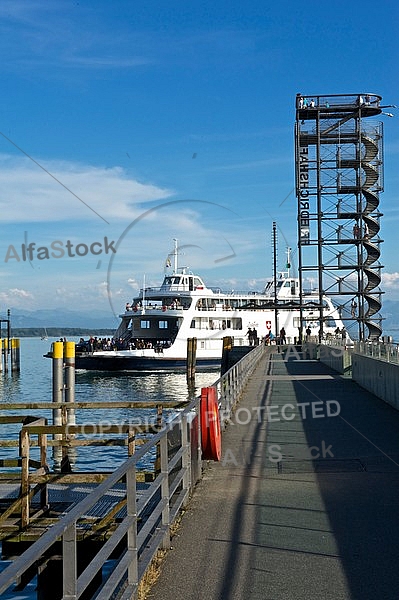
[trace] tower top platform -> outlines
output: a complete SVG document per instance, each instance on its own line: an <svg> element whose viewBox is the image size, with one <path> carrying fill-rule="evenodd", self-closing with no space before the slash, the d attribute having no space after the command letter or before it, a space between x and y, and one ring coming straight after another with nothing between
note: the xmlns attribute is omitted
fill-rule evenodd
<svg viewBox="0 0 399 600"><path fill-rule="evenodd" d="M297 118L301 120L310 120L318 118L328 118L341 117L346 114L361 111L361 116L366 117L375 116L382 113L380 105L382 97L372 93L364 93L339 95L305 95L298 93L296 96L296 104Z"/></svg>

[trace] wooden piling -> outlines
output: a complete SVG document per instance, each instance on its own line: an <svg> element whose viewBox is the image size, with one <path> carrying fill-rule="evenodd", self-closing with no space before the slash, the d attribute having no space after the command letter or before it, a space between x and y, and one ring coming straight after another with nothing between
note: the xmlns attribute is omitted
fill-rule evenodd
<svg viewBox="0 0 399 600"><path fill-rule="evenodd" d="M63 377L63 351L64 345L62 341L54 342L52 346L52 401L59 403L63 401L63 390L64 386ZM62 452L60 447L53 447L53 457L56 469L60 467L62 458ZM53 425L62 425L62 410L56 407L53 411ZM53 440L59 440L63 437L58 434L53 434Z"/></svg>
<svg viewBox="0 0 399 600"><path fill-rule="evenodd" d="M68 432L68 427L76 424L75 409L69 407L75 403L75 343L65 341L63 350L64 360L64 387L65 417L65 425L67 425L67 432L65 441L68 442L76 436ZM76 449L65 447L62 450L63 465L66 470L72 470L72 466L76 463Z"/></svg>
<svg viewBox="0 0 399 600"><path fill-rule="evenodd" d="M11 372L19 372L20 370L20 340L17 338L13 338L10 340L11 344Z"/></svg>
<svg viewBox="0 0 399 600"><path fill-rule="evenodd" d="M186 373L187 381L189 385L193 385L195 382L196 360L197 338L187 338L187 369Z"/></svg>
<svg viewBox="0 0 399 600"><path fill-rule="evenodd" d="M75 342L64 342L63 354L64 358L65 370L65 403L75 403ZM75 410L67 407L67 425L76 425L75 416Z"/></svg>
<svg viewBox="0 0 399 600"><path fill-rule="evenodd" d="M3 368L4 372L8 372L8 355L9 349L8 338L4 338L3 341Z"/></svg>
<svg viewBox="0 0 399 600"><path fill-rule="evenodd" d="M230 336L225 336L223 339L223 347L221 365L221 376L222 376L226 373L230 366L229 363L229 356L231 349L232 351L233 343L233 338Z"/></svg>

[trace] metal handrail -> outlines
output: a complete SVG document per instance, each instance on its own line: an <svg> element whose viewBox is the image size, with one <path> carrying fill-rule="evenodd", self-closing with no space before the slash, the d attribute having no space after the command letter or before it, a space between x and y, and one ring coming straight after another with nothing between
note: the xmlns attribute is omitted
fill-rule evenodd
<svg viewBox="0 0 399 600"><path fill-rule="evenodd" d="M383 343L363 342L356 342L354 348L354 352L361 355L371 357L375 359L380 360L391 363L399 364L399 344L395 343L387 344Z"/></svg>
<svg viewBox="0 0 399 600"><path fill-rule="evenodd" d="M6 590L44 555L57 540L62 540L63 580L63 598L78 600L84 591L109 557L116 546L122 539L127 539L126 547L114 569L96 596L96 600L109 600L116 588L123 584L125 588L122 597L127 600L136 592L141 578L159 547L170 547L170 527L188 497L193 486L196 482L194 475L191 471L192 459L196 459L201 470L201 449L198 444L196 458L191 455L191 432L193 427L200 429L199 419L195 419L199 412L200 398L195 398L156 433L104 481L97 486L90 494L78 503L0 574L0 595ZM78 577L76 572L77 542L77 527L79 519L84 515L108 492L126 476L127 514L83 572ZM261 344L246 355L213 384L218 389L221 420L226 422L260 358L270 349ZM139 461L155 446L159 446L161 471L149 487L137 498L136 468ZM180 446L171 458L168 454L168 435L177 425L180 429ZM138 529L138 519L158 491L160 497L139 533ZM195 439L201 440L200 431L195 431ZM173 469L173 481L169 485L169 475ZM156 529L150 541L147 536Z"/></svg>
<svg viewBox="0 0 399 600"><path fill-rule="evenodd" d="M161 462L161 472L151 486L151 497L160 489L163 503L169 507L170 498L166 491L171 464L167 454L167 434L177 425L181 426L184 464L175 477L174 484L177 478L187 487L186 473L189 463L190 445L187 440L187 415L198 407L198 399L194 399L186 409L179 413L133 455L113 473L67 513L54 525L43 534L32 546L9 565L0 575L0 595L9 588L11 584L24 574L58 539L62 539L64 549L69 549L63 554L64 568L64 595L70 600L77 599L90 582L86 574L91 570L93 575L101 568L107 557L103 557L103 562L99 563L95 557L83 573L77 579L74 566L77 552L76 529L79 519L85 514L116 484L123 478L127 478L126 489L128 514L109 539L118 534L119 527L128 528L129 535L137 538L137 520L149 501L142 501L138 510L136 508L136 495L137 491L135 474L138 461L144 457L155 445L160 444ZM130 581L132 570L130 566L121 573L121 579L116 582L115 587L127 576L129 586L138 587L138 577ZM162 527L167 538L170 524L165 518L165 507L162 513ZM132 559L137 563L140 547L130 548L126 549L132 553ZM189 493L189 489L184 489L179 498L179 509ZM153 549L151 560L159 545ZM85 582L84 589L81 581Z"/></svg>

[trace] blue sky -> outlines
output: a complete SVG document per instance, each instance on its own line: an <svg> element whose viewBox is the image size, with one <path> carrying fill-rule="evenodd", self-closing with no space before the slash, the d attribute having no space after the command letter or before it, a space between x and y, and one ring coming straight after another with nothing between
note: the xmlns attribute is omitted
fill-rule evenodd
<svg viewBox="0 0 399 600"><path fill-rule="evenodd" d="M305 95L371 92L382 95L384 104L399 104L398 66L399 62L399 8L395 1L275 2L231 0L195 3L179 1L116 1L2 0L0 7L0 132L0 260L0 313L9 308L65 308L84 311L111 311L106 288L109 279L113 305L118 312L144 282L155 285L162 279L165 260L175 237L184 247L180 262L201 273L208 283L230 289L259 289L272 270L271 231L273 219L279 227L279 263L283 267L286 244L296 247L296 217L293 133L295 94L301 92ZM381 199L385 299L399 299L399 268L396 242L399 219L397 192L399 185L399 110L394 118L385 117L385 191ZM21 260L21 244L25 241L48 247L53 242L80 244L104 243L104 237L118 245L109 274L109 257L114 253L58 258ZM7 254L11 244L20 255L20 260Z"/></svg>

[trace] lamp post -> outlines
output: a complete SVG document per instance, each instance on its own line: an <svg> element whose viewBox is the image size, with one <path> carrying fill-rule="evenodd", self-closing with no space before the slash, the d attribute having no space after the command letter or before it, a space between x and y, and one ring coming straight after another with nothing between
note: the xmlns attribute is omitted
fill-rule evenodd
<svg viewBox="0 0 399 600"><path fill-rule="evenodd" d="M273 231L272 235L273 241L273 270L274 292L274 299L275 329L276 341L279 335L278 326L278 320L277 297L277 235L276 222L273 222Z"/></svg>

